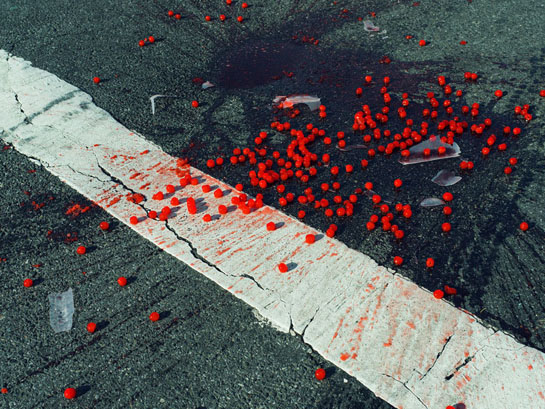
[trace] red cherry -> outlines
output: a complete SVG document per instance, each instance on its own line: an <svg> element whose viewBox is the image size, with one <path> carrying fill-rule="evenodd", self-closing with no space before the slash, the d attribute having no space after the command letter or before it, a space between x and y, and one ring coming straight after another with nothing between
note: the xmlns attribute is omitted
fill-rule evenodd
<svg viewBox="0 0 545 409"><path fill-rule="evenodd" d="M322 368L318 368L315 372L315 377L317 380L321 380L325 379L326 375L326 371Z"/></svg>
<svg viewBox="0 0 545 409"><path fill-rule="evenodd" d="M64 392L64 397L67 399L74 399L76 396L76 389L72 388L66 388Z"/></svg>

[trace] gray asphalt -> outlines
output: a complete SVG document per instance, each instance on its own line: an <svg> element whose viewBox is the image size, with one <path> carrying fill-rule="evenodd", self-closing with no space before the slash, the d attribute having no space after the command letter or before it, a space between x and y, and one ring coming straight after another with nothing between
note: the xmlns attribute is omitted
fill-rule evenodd
<svg viewBox="0 0 545 409"><path fill-rule="evenodd" d="M522 127L522 137L508 139L509 151L482 158L473 135L459 141L464 157L474 161L477 168L449 189L454 195L451 234L440 234L441 211L423 211L416 206L419 200L445 191L427 181L446 164L441 161L400 168L396 160L378 156L365 171L339 177L346 195L369 179L389 199L413 204L413 221L403 225L407 236L400 244L381 232L367 233L364 226L373 209L360 204L351 220L326 219L321 213L308 212L305 222L324 230L331 221L339 223L338 239L391 267L394 254L404 256L400 273L431 290L448 285L459 289L452 302L515 336L522 343L545 351L544 210L545 205L543 141L545 100L537 95L545 86L545 10L539 1L365 1L255 1L243 12L238 1L228 8L222 1L204 1L178 8L168 1L81 1L76 6L57 1L6 0L0 4L0 46L92 94L95 103L175 156L189 157L194 165L204 169L206 159L220 155L227 158L234 147L246 147L261 130L270 132L270 148L285 149L287 136L269 129L275 117L269 106L274 96L301 92L319 95L327 107L328 118L317 125L333 137L338 130L349 131L354 112L362 107L354 92L366 74L391 76L394 102L407 90L418 112L428 91L440 92L435 76L442 75L466 96L454 106L477 101L482 105L479 119L492 118L497 136L504 125ZM118 224L106 235L96 227L105 216L97 207L73 220L63 214L71 200L82 203L83 199L38 168L33 175L25 172L33 166L18 154L4 150L1 155L6 174L0 203L2 275L0 311L7 319L0 321L0 350L10 363L0 367L0 383L5 383L11 393L0 397L16 407L58 407L65 384L89 385L78 404L108 407L118 401L136 407L155 407L162 397L166 407L383 407L339 370L321 384L312 379L314 368L324 363L296 338L260 326L248 308ZM68 339L54 337L47 323L47 292L65 290L70 284L75 290L76 321ZM44 236L48 229L65 233L77 230L80 242L96 247L89 255L77 258L73 246ZM247 182L248 167L225 166L209 172L230 183ZM386 34L362 34L357 17L370 18L368 12L376 12L375 22ZM344 153L330 149L333 162L358 164L363 152ZM529 103L534 120L527 124L513 116L513 106ZM159 102L156 116L151 116L149 98L153 94L177 94L180 98ZM172 315L151 326L146 317L154 304ZM86 318L109 322L92 337L83 331ZM31 273L44 280L31 290L21 287L22 279ZM379 85L365 90L365 103L377 106ZM520 159L509 178L502 171L510 155ZM317 118L305 110L293 123L301 127ZM121 274L136 280L120 290L114 279ZM397 194L390 187L395 176L404 179L404 188ZM202 91L194 78L213 81L217 87ZM463 72L478 72L477 83L464 83ZM157 43L141 48L137 42L153 34ZM276 206L279 195L266 191L266 202ZM422 265L429 255L437 261L431 272ZM19 202L46 202L39 211ZM168 9L182 12L180 21L167 16ZM521 221L527 221L531 228L524 234L517 228ZM497 102L492 92L500 87L506 95ZM331 178L320 172L312 187ZM154 328L179 335L161 334L152 341ZM284 210L295 215L302 207L295 205ZM304 41L305 36L319 39L318 46ZM361 135L347 135L353 143L361 142ZM427 47L417 47L419 38L428 40ZM228 17L223 24L216 19L221 12ZM195 98L201 103L197 110L189 105ZM293 183L287 188L297 193L301 188ZM91 81L95 75L103 80L98 86ZM242 25L235 20L239 14L246 18ZM173 365L168 375L156 375ZM379 62L387 54L391 64ZM147 351L145 358L131 352ZM30 198L20 191L31 190Z"/></svg>

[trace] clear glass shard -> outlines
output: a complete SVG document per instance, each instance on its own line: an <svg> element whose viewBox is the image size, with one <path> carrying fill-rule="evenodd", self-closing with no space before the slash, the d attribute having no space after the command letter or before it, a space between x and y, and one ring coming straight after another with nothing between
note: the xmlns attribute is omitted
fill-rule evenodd
<svg viewBox="0 0 545 409"><path fill-rule="evenodd" d="M456 157L460 156L461 151L455 141L452 145L442 142L439 137L432 135L429 139L425 141L413 146L409 149L410 155L407 157L402 157L398 162L404 165L412 164ZM440 153L439 148L445 152Z"/></svg>
<svg viewBox="0 0 545 409"><path fill-rule="evenodd" d="M462 178L462 177L455 175L455 171L445 170L441 170L432 178L432 182L433 182L441 186L450 186L455 184L459 182Z"/></svg>
<svg viewBox="0 0 545 409"><path fill-rule="evenodd" d="M364 30L368 32L377 32L381 29L379 27L374 25L370 20L366 20L362 23L364 23Z"/></svg>
<svg viewBox="0 0 545 409"><path fill-rule="evenodd" d="M303 103L307 105L312 112L318 109L322 101L317 96L313 96L305 94L294 94L289 96L278 96L274 98L273 103L280 108L292 108L294 105Z"/></svg>
<svg viewBox="0 0 545 409"><path fill-rule="evenodd" d="M72 320L74 311L73 292L71 287L68 290L62 293L49 293L50 311L50 324L52 328L56 333L70 330L72 326Z"/></svg>
<svg viewBox="0 0 545 409"><path fill-rule="evenodd" d="M367 189L363 191L363 194L371 199L374 197L372 196L378 195L376 192L370 189L368 191ZM381 201L388 204L389 204L393 203L389 200L382 198L382 200Z"/></svg>
<svg viewBox="0 0 545 409"><path fill-rule="evenodd" d="M433 207L446 204L445 203L442 199L441 199L433 197L429 198L427 198L421 201L420 206L425 207Z"/></svg>
<svg viewBox="0 0 545 409"><path fill-rule="evenodd" d="M357 144L353 145L349 145L342 148L337 145L336 148L341 151L345 152L346 151L350 151L356 149L367 149L368 147L367 145L361 144Z"/></svg>

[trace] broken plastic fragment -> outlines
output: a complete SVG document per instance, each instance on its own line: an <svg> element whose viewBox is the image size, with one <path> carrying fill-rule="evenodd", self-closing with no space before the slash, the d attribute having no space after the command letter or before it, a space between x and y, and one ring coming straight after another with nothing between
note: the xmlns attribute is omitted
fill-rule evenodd
<svg viewBox="0 0 545 409"><path fill-rule="evenodd" d="M364 23L364 30L368 32L377 32L381 29L379 27L374 25L370 20L366 20L362 23Z"/></svg>
<svg viewBox="0 0 545 409"><path fill-rule="evenodd" d="M350 151L356 149L367 149L368 147L367 145L361 144L356 144L352 145L349 145L342 148L338 146L336 146L338 150L345 152L346 151Z"/></svg>
<svg viewBox="0 0 545 409"><path fill-rule="evenodd" d="M456 176L454 172L454 171L445 170L441 170L432 178L432 182L433 182L441 186L449 186L453 185L457 183L462 179L460 176Z"/></svg>
<svg viewBox="0 0 545 409"><path fill-rule="evenodd" d="M208 81L207 81L203 83L201 87L203 88L201 89L205 89L216 86L212 83Z"/></svg>
<svg viewBox="0 0 545 409"><path fill-rule="evenodd" d="M69 288L68 290L62 293L53 293L49 294L50 310L50 324L55 333L71 330L72 324L72 319L74 311L73 295L72 288Z"/></svg>
<svg viewBox="0 0 545 409"><path fill-rule="evenodd" d="M432 197L431 198L427 198L421 201L420 206L425 207L432 207L442 205L446 204L445 203L444 201L438 198Z"/></svg>
<svg viewBox="0 0 545 409"><path fill-rule="evenodd" d="M443 142L436 136L432 135L429 139L414 146L409 149L410 155L407 157L402 157L398 162L404 165L413 164L437 160L458 157L460 154L460 149L455 141L452 145ZM444 152L440 154L438 150L440 147L444 148Z"/></svg>
<svg viewBox="0 0 545 409"><path fill-rule="evenodd" d="M164 95L156 94L158 95L152 95L154 96L150 97L151 104L152 114L155 114L155 99L160 98L179 98L178 96Z"/></svg>
<svg viewBox="0 0 545 409"><path fill-rule="evenodd" d="M297 104L303 103L307 105L312 112L318 109L321 103L320 98L313 96L305 94L295 94L288 96L277 96L272 102L280 108L291 108Z"/></svg>

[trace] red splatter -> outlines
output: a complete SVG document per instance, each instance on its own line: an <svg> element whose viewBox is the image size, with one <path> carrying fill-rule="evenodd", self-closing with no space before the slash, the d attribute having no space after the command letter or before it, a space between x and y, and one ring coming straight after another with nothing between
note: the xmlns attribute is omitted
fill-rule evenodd
<svg viewBox="0 0 545 409"><path fill-rule="evenodd" d="M32 201L31 204L34 209L35 210L37 211L38 210L44 206L45 206L45 203L39 203L39 204L34 201Z"/></svg>
<svg viewBox="0 0 545 409"><path fill-rule="evenodd" d="M82 207L82 206L78 204L74 204L67 209L65 213L66 215L70 215L73 218L77 217L82 214L90 210L90 206L88 206Z"/></svg>
<svg viewBox="0 0 545 409"><path fill-rule="evenodd" d="M137 193L133 194L134 193L128 193L126 196L128 201L132 202L137 204L142 202L145 198L142 194Z"/></svg>
<svg viewBox="0 0 545 409"><path fill-rule="evenodd" d="M52 230L48 230L46 236L47 238L58 242L59 241L63 241L68 244L74 242L78 240L78 233L76 232L62 233L64 232L55 232Z"/></svg>
<svg viewBox="0 0 545 409"><path fill-rule="evenodd" d="M64 240L65 243L70 243L74 242L78 240L78 236L77 232L72 232L74 233L68 233L67 232L66 237Z"/></svg>

